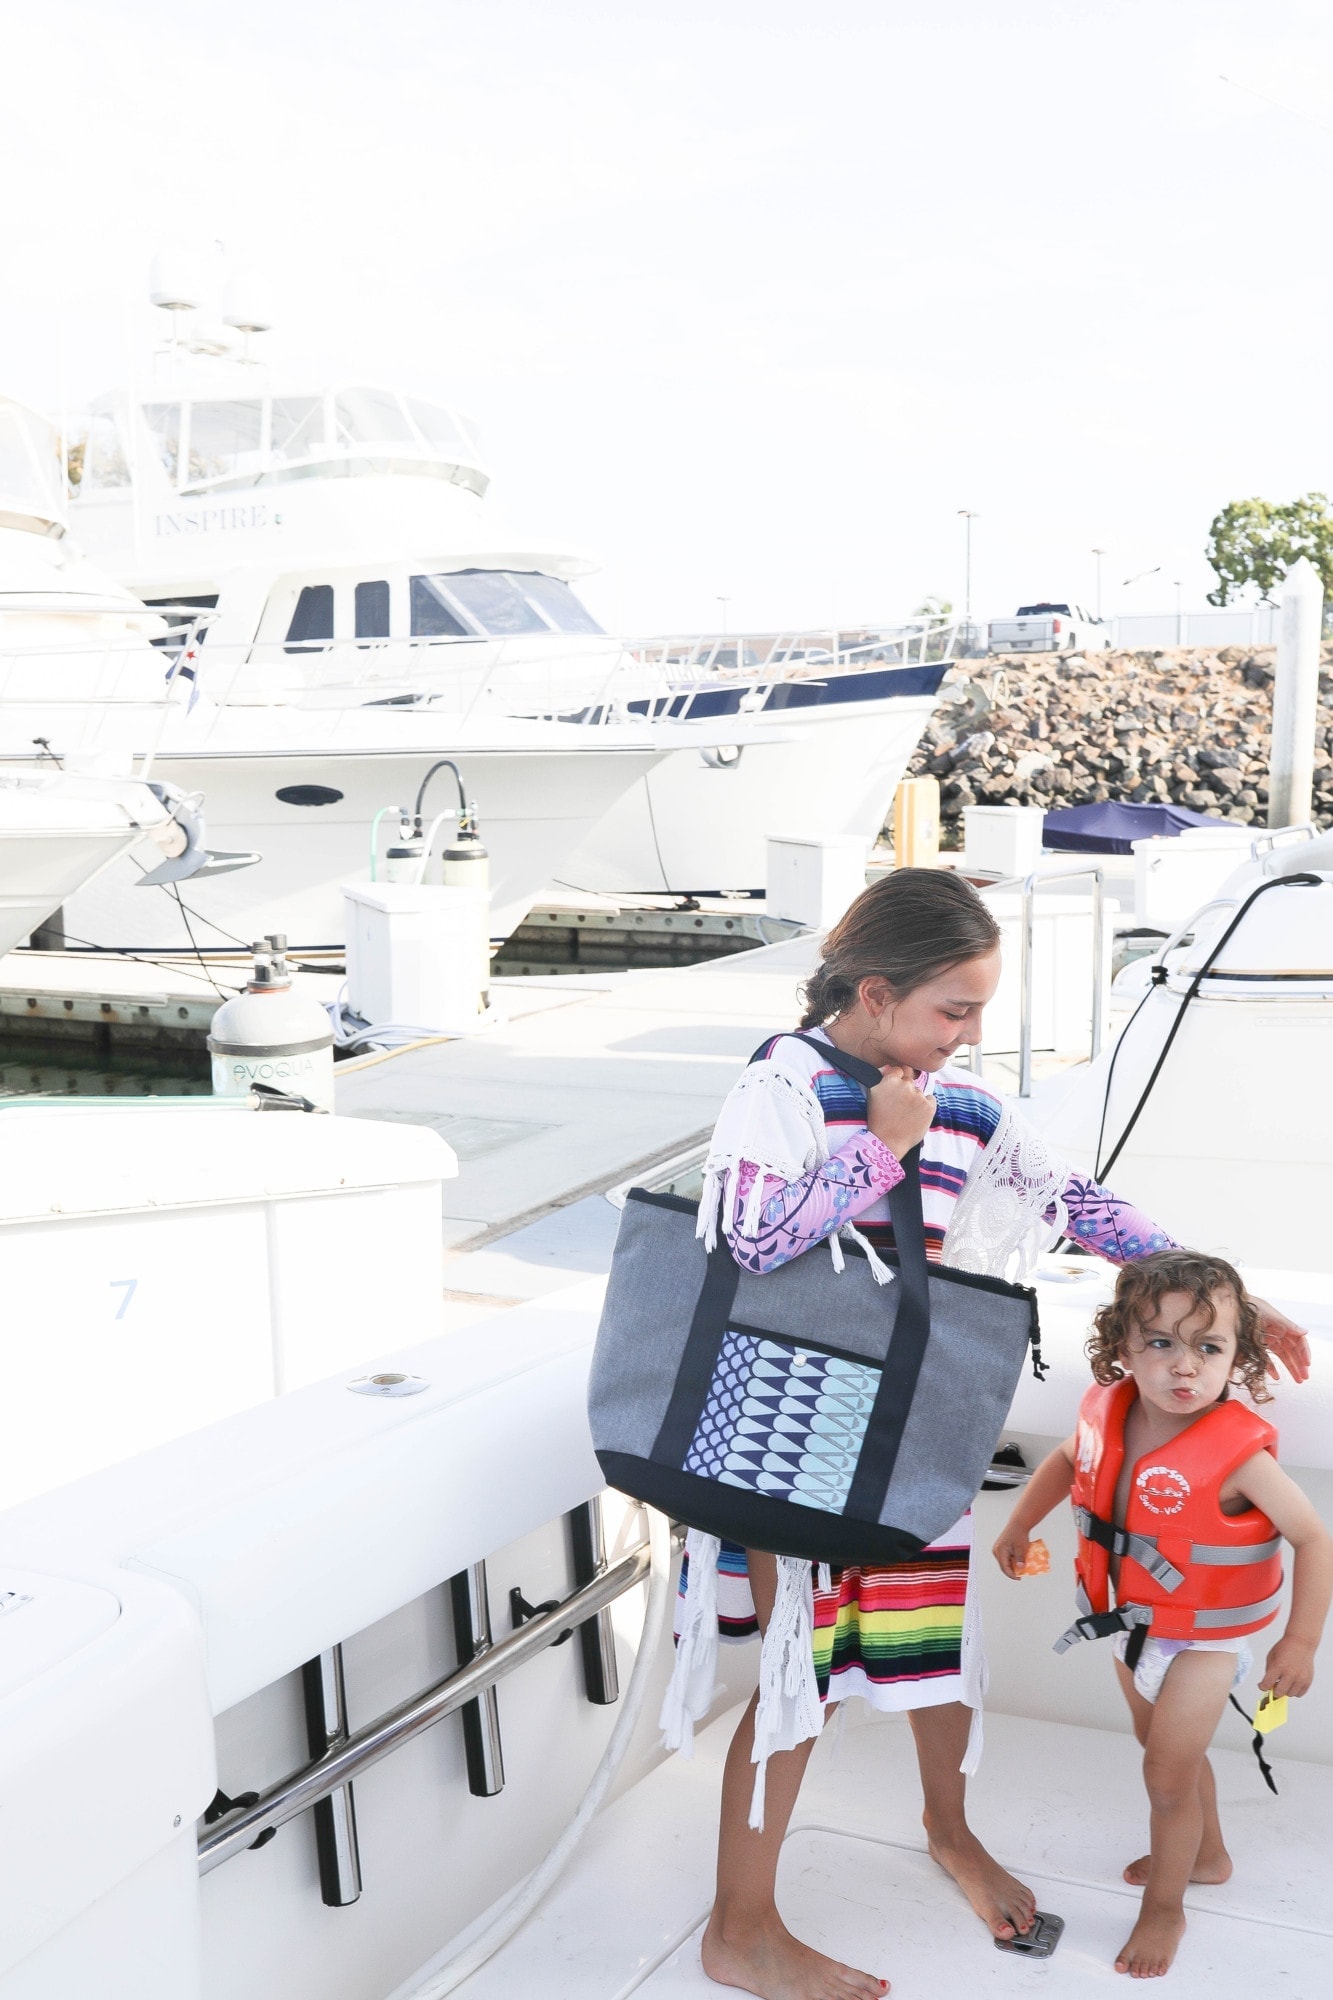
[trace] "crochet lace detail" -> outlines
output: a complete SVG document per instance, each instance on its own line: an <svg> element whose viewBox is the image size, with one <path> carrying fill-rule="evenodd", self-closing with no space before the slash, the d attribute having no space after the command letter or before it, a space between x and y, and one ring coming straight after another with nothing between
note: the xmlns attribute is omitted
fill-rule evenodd
<svg viewBox="0 0 1333 2000"><path fill-rule="evenodd" d="M943 1242L942 1262L955 1268L1004 1277L1023 1284L1031 1277L1038 1255L1065 1233L1069 1220L1062 1192L1069 1178L1069 1168L1050 1152L1041 1136L1007 1106L981 1158L973 1168L954 1207Z"/></svg>

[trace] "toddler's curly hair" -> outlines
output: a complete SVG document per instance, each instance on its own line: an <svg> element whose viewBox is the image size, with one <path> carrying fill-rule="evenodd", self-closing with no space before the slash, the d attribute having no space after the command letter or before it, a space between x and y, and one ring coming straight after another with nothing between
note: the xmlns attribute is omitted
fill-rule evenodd
<svg viewBox="0 0 1333 2000"><path fill-rule="evenodd" d="M1235 1368L1246 1391L1256 1403L1271 1399L1267 1383L1267 1352L1259 1331L1258 1312L1237 1271L1224 1259L1186 1250L1166 1250L1120 1267L1113 1299L1094 1314L1094 1331L1085 1345L1096 1381L1105 1386L1123 1378L1126 1371L1119 1363L1132 1333L1155 1315L1163 1295L1177 1290L1188 1294L1208 1327L1217 1318L1213 1294L1229 1289L1237 1300L1239 1324Z"/></svg>

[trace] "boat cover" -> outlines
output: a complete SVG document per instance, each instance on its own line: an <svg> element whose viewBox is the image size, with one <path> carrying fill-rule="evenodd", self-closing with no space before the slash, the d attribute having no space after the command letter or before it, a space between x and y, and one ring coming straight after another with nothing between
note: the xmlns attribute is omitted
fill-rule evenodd
<svg viewBox="0 0 1333 2000"><path fill-rule="evenodd" d="M1192 827L1233 825L1231 821L1171 804L1106 801L1077 807L1059 809L1046 813L1043 824L1043 845L1049 849L1099 853L1130 854L1133 840L1175 836Z"/></svg>

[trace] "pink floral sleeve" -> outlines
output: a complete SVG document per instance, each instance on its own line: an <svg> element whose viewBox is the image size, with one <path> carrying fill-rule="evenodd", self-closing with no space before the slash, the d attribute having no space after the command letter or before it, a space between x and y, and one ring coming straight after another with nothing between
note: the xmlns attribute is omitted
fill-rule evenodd
<svg viewBox="0 0 1333 2000"><path fill-rule="evenodd" d="M1113 1194L1089 1176L1072 1173L1062 1193L1069 1218L1066 1237L1116 1265L1135 1262L1155 1252L1179 1247L1171 1236L1134 1205Z"/></svg>
<svg viewBox="0 0 1333 2000"><path fill-rule="evenodd" d="M874 1135L864 1130L836 1149L825 1161L789 1184L765 1174L758 1224L749 1232L743 1223L759 1169L744 1159L733 1177L724 1206L724 1233L736 1261L744 1268L761 1275L800 1255L875 1204L903 1179L903 1169L892 1152Z"/></svg>

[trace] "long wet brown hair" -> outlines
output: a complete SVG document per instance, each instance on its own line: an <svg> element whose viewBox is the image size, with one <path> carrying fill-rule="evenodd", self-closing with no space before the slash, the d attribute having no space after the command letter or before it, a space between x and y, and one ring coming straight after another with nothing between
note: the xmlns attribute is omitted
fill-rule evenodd
<svg viewBox="0 0 1333 2000"><path fill-rule="evenodd" d="M821 961L804 985L802 1029L818 1026L854 1004L861 979L878 974L887 980L898 999L953 966L989 953L1000 943L1000 931L990 912L966 880L945 870L907 868L891 872L863 892L827 934Z"/></svg>

